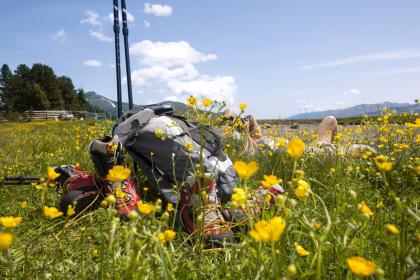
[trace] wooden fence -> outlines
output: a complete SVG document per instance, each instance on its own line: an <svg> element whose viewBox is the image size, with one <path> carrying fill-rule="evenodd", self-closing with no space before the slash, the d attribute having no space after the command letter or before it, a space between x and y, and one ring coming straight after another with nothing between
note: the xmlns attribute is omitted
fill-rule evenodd
<svg viewBox="0 0 420 280"><path fill-rule="evenodd" d="M107 119L106 113L89 113L86 111L74 111L54 110L46 110L42 111L25 111L24 114L26 121L49 120L68 120L92 118L99 119Z"/></svg>

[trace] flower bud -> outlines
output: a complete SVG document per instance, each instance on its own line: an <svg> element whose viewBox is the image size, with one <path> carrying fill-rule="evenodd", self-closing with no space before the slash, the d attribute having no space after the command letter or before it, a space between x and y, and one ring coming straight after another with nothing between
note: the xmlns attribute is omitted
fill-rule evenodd
<svg viewBox="0 0 420 280"><path fill-rule="evenodd" d="M168 212L166 210L162 215L162 219L166 220L169 219L169 215L170 216Z"/></svg>
<svg viewBox="0 0 420 280"><path fill-rule="evenodd" d="M136 220L138 218L138 214L137 211L130 211L127 216L129 216L127 217L131 220Z"/></svg>
<svg viewBox="0 0 420 280"><path fill-rule="evenodd" d="M296 275L297 271L296 266L294 264L290 264L287 268L288 273L291 277L292 276Z"/></svg>
<svg viewBox="0 0 420 280"><path fill-rule="evenodd" d="M111 194L112 195L108 195L105 200L106 200L106 202L110 205L114 205L116 201L116 200L115 196Z"/></svg>
<svg viewBox="0 0 420 280"><path fill-rule="evenodd" d="M303 170L296 170L295 175L295 177L299 179L303 178L304 174L305 174Z"/></svg>
<svg viewBox="0 0 420 280"><path fill-rule="evenodd" d="M297 201L295 199L291 198L290 200L289 198L289 202L292 208L295 208L297 205Z"/></svg>
<svg viewBox="0 0 420 280"><path fill-rule="evenodd" d="M102 200L100 204L101 207L103 208L107 208L108 206L108 202L106 200Z"/></svg>
<svg viewBox="0 0 420 280"><path fill-rule="evenodd" d="M350 196L354 199L358 198L357 197L357 193L353 190L349 190Z"/></svg>

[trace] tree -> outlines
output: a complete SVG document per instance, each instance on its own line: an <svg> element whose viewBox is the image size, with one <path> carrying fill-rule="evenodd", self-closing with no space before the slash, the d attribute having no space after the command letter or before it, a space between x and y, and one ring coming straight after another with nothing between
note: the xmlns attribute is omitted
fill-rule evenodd
<svg viewBox="0 0 420 280"><path fill-rule="evenodd" d="M87 100L86 98L85 91L84 92L83 88L81 88L77 90L77 98L82 109L83 107L84 111L88 106L89 105L90 105Z"/></svg>
<svg viewBox="0 0 420 280"><path fill-rule="evenodd" d="M64 101L64 108L67 110L80 110L83 108L82 107L78 99L78 96L74 93L76 92L72 81L69 77L63 76L57 78L57 82L60 93Z"/></svg>
<svg viewBox="0 0 420 280"><path fill-rule="evenodd" d="M30 106L31 110L44 110L45 108L49 108L49 101L47 95L37 83L35 83L27 85L26 92L27 95L31 101L30 104L27 104L26 109Z"/></svg>
<svg viewBox="0 0 420 280"><path fill-rule="evenodd" d="M12 74L12 73L8 65L7 64L3 64L0 71L0 107L2 107L6 105L5 103L4 96L4 89L8 80L11 78Z"/></svg>
<svg viewBox="0 0 420 280"><path fill-rule="evenodd" d="M57 77L51 67L41 64L35 64L30 68L24 64L19 65L13 73L5 63L1 68L0 73L0 92L1 96L0 105L8 112L23 112L29 110L48 110L55 109L78 110L85 110L88 104L83 90L75 90L72 80L65 76Z"/></svg>
<svg viewBox="0 0 420 280"><path fill-rule="evenodd" d="M7 64L3 64L0 71L0 88L4 87L5 83L7 83L7 81L12 75L12 73L8 65Z"/></svg>
<svg viewBox="0 0 420 280"><path fill-rule="evenodd" d="M46 94L48 98L50 105L50 109L64 109L64 101L63 97L60 92L59 83L55 74L52 68L46 65L40 64L34 64L30 71L30 82L38 83Z"/></svg>

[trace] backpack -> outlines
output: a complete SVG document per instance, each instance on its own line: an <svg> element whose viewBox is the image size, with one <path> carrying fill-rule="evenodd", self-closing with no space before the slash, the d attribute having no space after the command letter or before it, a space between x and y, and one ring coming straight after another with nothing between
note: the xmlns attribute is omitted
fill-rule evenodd
<svg viewBox="0 0 420 280"><path fill-rule="evenodd" d="M195 176L196 165L203 163L204 173L210 173L215 180L219 198L222 203L228 202L237 183L237 177L232 162L223 151L224 139L223 135L217 128L210 126L202 126L197 122L190 122L185 118L174 114L171 107L163 105L154 105L147 107L139 108L129 111L118 120L113 130L113 134L118 136L124 147L141 169L143 174L152 182L156 182L162 195L168 201L176 204L179 199L179 193L173 186L180 186L186 181L187 177Z"/></svg>

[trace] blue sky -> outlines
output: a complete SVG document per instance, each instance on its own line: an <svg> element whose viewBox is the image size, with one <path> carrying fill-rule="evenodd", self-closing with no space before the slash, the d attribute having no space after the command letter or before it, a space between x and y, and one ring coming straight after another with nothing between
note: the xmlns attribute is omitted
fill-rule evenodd
<svg viewBox="0 0 420 280"><path fill-rule="evenodd" d="M243 1L192 1L147 1L127 0L127 10L133 15L129 25L135 104L155 103L166 99L184 101L189 94L229 101L233 108L239 103L248 103L249 112L260 118L276 118L302 112L344 107L361 103L372 103L386 101L411 102L420 96L420 15L420 1L353 0L349 1ZM57 74L70 76L77 87L82 87L87 91L93 90L112 99L116 99L114 46L112 24L107 17L112 11L112 0L22 0L2 2L0 61L14 68L19 64L45 63L53 67Z"/></svg>

